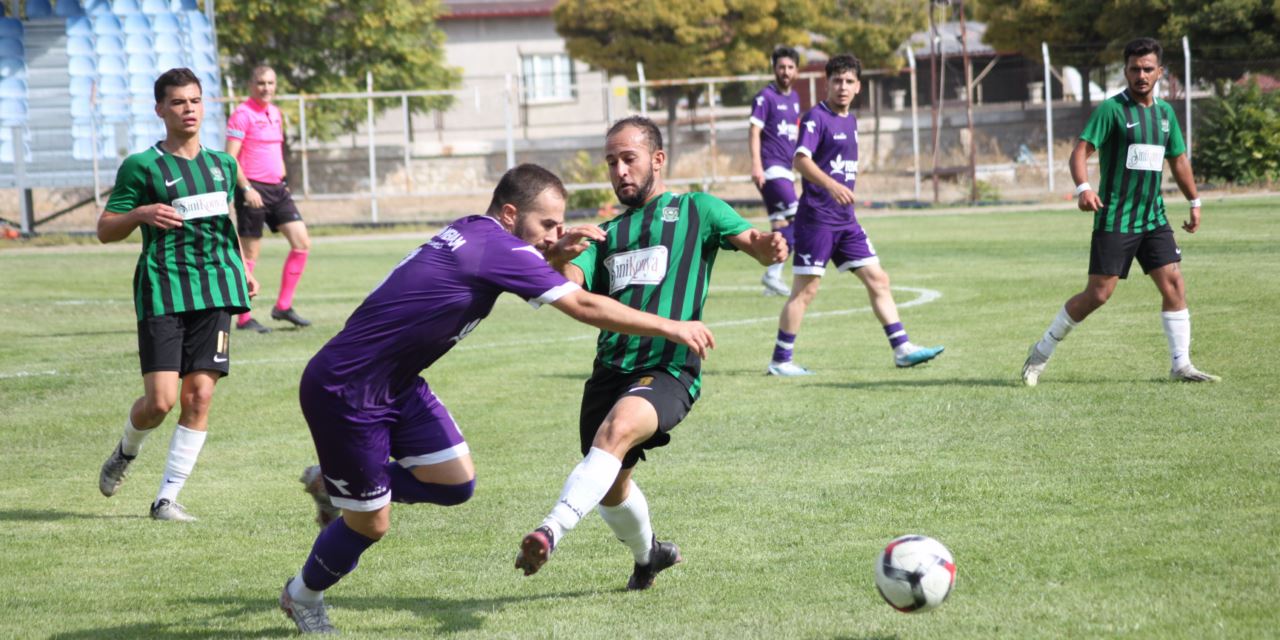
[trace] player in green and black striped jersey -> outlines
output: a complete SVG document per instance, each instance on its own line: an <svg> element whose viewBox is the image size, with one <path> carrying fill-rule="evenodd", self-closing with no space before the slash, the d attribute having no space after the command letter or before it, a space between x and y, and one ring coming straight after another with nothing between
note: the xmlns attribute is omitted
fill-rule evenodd
<svg viewBox="0 0 1280 640"><path fill-rule="evenodd" d="M1039 342L1033 345L1023 366L1023 383L1035 387L1055 348L1069 331L1108 300L1120 279L1126 278L1135 257L1162 295L1162 321L1171 353L1170 379L1191 382L1213 382L1220 378L1197 370L1188 356L1191 337L1184 282L1180 270L1181 254L1169 225L1161 192L1164 161L1168 159L1176 183L1190 202L1189 219L1181 226L1189 233L1195 233L1200 223L1201 205L1184 141L1172 106L1156 98L1153 91L1162 74L1161 44L1147 37L1129 42L1124 51L1126 90L1102 103L1092 115L1071 156L1070 166L1080 210L1094 212L1088 283L1083 291L1068 300ZM1087 159L1098 152L1101 178L1097 193L1088 181Z"/></svg>
<svg viewBox="0 0 1280 640"><path fill-rule="evenodd" d="M593 375L585 385L580 418L580 440L585 457L571 473L555 506L539 528L525 537L515 565L528 575L536 572L547 559L557 540L598 504L602 518L633 553L636 567L627 585L629 589L648 589L657 573L681 560L677 546L654 538L645 498L632 479L632 471L646 450L668 444L670 432L686 415L700 391L700 359L685 347L659 338L642 338L605 330L599 336ZM606 158L614 191L627 210L602 228L573 229L596 243L566 264L551 263L589 291L606 294L631 307L676 320L700 320L716 255L721 248L743 250L763 265L781 262L788 254L782 234L756 231L723 201L703 193L677 195L666 192L662 179L666 158L659 129L647 118L633 117L614 123L606 137Z"/></svg>
<svg viewBox="0 0 1280 640"><path fill-rule="evenodd" d="M160 491L150 509L153 519L186 521L194 519L175 501L194 465L205 438L210 403L217 380L228 373L230 314L248 310L250 297L257 293L258 283L245 271L229 207L239 167L230 155L201 147L198 133L204 114L200 82L189 69L179 68L163 73L155 83L156 114L165 122L167 137L147 150L131 155L120 166L112 194L98 222L98 237L103 243L123 240L141 226L144 240L133 280L140 357L145 393L132 406L121 440L100 471L100 491L109 498L119 489L126 471L148 433L160 424L179 400L182 410L171 444Z"/></svg>

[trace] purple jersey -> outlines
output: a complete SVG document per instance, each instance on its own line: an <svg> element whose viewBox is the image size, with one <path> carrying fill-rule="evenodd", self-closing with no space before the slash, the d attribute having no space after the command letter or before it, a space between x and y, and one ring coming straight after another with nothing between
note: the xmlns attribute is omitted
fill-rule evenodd
<svg viewBox="0 0 1280 640"><path fill-rule="evenodd" d="M794 92L784 95L771 83L756 95L749 123L761 128L761 147L760 151L762 166L766 171L774 167L781 168L788 175L779 175L774 177L794 179L790 173L798 135L797 121L800 113L800 103L798 93Z"/></svg>
<svg viewBox="0 0 1280 640"><path fill-rule="evenodd" d="M858 148L857 119L851 112L843 116L837 115L828 108L824 102L820 102L801 119L799 143L796 152L810 157L821 170L826 172L836 181L853 191L858 168ZM827 224L843 224L856 221L853 205L839 205L825 188L805 179L796 217Z"/></svg>
<svg viewBox="0 0 1280 640"><path fill-rule="evenodd" d="M474 330L490 312L499 294L511 291L535 306L550 303L579 288L552 269L538 251L507 231L492 217L476 215L459 219L405 257L352 314L343 329L318 352L307 369L318 374L313 381L342 396L355 409L383 408L403 392L414 390L419 374Z"/></svg>

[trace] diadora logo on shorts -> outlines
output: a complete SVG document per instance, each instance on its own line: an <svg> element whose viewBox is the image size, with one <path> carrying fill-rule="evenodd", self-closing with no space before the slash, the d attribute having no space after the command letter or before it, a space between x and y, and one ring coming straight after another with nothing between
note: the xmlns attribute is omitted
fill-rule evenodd
<svg viewBox="0 0 1280 640"><path fill-rule="evenodd" d="M680 216L678 207L664 207L661 216L663 222L673 222L678 221Z"/></svg>

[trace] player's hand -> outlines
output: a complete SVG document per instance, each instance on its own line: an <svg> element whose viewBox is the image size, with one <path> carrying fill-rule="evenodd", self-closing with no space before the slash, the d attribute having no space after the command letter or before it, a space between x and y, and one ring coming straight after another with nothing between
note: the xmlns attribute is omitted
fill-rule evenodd
<svg viewBox="0 0 1280 640"><path fill-rule="evenodd" d="M550 264L557 265L562 265L574 259L589 247L589 241L601 242L607 240L607 234L599 227L595 225L579 225L568 229L563 236L548 248L544 254Z"/></svg>
<svg viewBox="0 0 1280 640"><path fill-rule="evenodd" d="M788 258L788 244L784 236L780 232L774 232L760 235L757 240L758 245L757 256L758 261L766 266L783 262Z"/></svg>
<svg viewBox="0 0 1280 640"><path fill-rule="evenodd" d="M1086 190L1079 195L1078 202L1078 207L1081 211L1092 212L1096 212L1101 209L1103 205L1097 193L1092 190Z"/></svg>
<svg viewBox="0 0 1280 640"><path fill-rule="evenodd" d="M703 360L707 359L710 351L715 347L714 337L709 328L699 321L674 321L673 326L666 338L688 347Z"/></svg>
<svg viewBox="0 0 1280 640"><path fill-rule="evenodd" d="M260 287L259 283L250 271L245 270L246 283L249 297L251 298L255 297L259 292Z"/></svg>
<svg viewBox="0 0 1280 640"><path fill-rule="evenodd" d="M1191 207L1189 215L1189 220L1183 222L1182 228L1189 233L1194 233L1198 230L1200 223L1201 207Z"/></svg>
<svg viewBox="0 0 1280 640"><path fill-rule="evenodd" d="M263 201L260 193L254 187L249 187L243 190L244 202L248 207L257 209L263 207Z"/></svg>
<svg viewBox="0 0 1280 640"><path fill-rule="evenodd" d="M766 181L763 168L759 167L753 167L751 173L751 180L758 190L762 190Z"/></svg>
<svg viewBox="0 0 1280 640"><path fill-rule="evenodd" d="M158 203L137 208L135 211L143 223L162 230L175 229L183 226L183 219L172 206Z"/></svg>
<svg viewBox="0 0 1280 640"><path fill-rule="evenodd" d="M855 199L853 191L841 184L837 184L828 191L838 204L843 205L854 205Z"/></svg>

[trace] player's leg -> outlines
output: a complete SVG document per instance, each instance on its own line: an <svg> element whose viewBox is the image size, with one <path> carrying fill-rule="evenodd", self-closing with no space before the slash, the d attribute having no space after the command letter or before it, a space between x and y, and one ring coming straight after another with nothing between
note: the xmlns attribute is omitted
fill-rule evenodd
<svg viewBox="0 0 1280 640"><path fill-rule="evenodd" d="M793 230L789 221L796 214L797 202L793 180L789 177L780 177L767 180L760 192L770 221L772 230L782 233L790 246L793 242ZM783 262L768 266L762 278L765 295L790 295L790 289L782 279Z"/></svg>
<svg viewBox="0 0 1280 640"><path fill-rule="evenodd" d="M310 248L310 240L306 225L302 220L301 215L284 185L273 186L271 209L267 220L273 231L279 231L290 243L290 250L282 268L280 291L271 315L273 319L286 321L300 327L308 326L312 323L297 314L293 309L293 299L295 291L305 269Z"/></svg>
<svg viewBox="0 0 1280 640"><path fill-rule="evenodd" d="M1171 361L1170 376L1172 380L1190 382L1215 382L1221 379L1217 376L1200 371L1192 364L1190 356L1191 332L1190 316L1186 299L1185 282L1180 270L1180 253L1173 238L1173 231L1166 227L1147 235L1137 257L1145 272L1151 277L1162 297L1162 325L1167 338Z"/></svg>
<svg viewBox="0 0 1280 640"><path fill-rule="evenodd" d="M117 492L126 477L128 468L138 454L145 439L161 424L178 401L183 340L181 323L176 316L165 315L146 318L137 324L140 363L144 386L144 395L136 399L131 408L120 440L100 469L99 488L103 496L111 497Z"/></svg>
<svg viewBox="0 0 1280 640"><path fill-rule="evenodd" d="M1022 377L1026 386L1036 386L1056 347L1078 324L1106 303L1114 292L1119 280L1127 277L1132 261L1138 250L1140 237L1136 234L1125 234L1094 231L1091 240L1089 273L1085 288L1070 298L1058 312L1038 342L1032 345L1023 366Z"/></svg>
<svg viewBox="0 0 1280 640"><path fill-rule="evenodd" d="M799 332L805 312L816 296L820 287L821 275L802 274L797 272L793 277L793 285L790 296L780 312L779 325L774 351L766 373L770 375L785 376L811 375L809 370L796 364L792 361L796 338Z"/></svg>
<svg viewBox="0 0 1280 640"><path fill-rule="evenodd" d="M890 277L880 264L880 260L864 230L856 223L851 227L842 231L832 255L841 271L852 271L863 285L868 295L873 312L882 326L894 355L894 363L898 368L912 367L932 360L944 351L944 346L924 347L913 344L901 321L895 300L892 295Z"/></svg>
<svg viewBox="0 0 1280 640"><path fill-rule="evenodd" d="M254 273L260 253L260 247L266 212L265 208L252 208L246 203L240 190L236 189L235 199L236 217L236 228L247 273ZM254 320L248 311L237 317L236 325L238 329L267 333L271 329Z"/></svg>
<svg viewBox="0 0 1280 640"><path fill-rule="evenodd" d="M399 407L400 422L391 432L391 456L396 460L386 464L386 474L390 480L391 498L393 502L408 504L427 503L445 506L461 505L472 497L475 485L475 470L468 446L455 420L425 382L419 379L416 393L410 395Z"/></svg>

